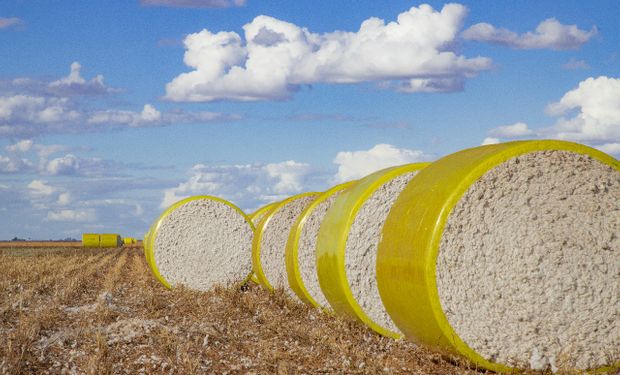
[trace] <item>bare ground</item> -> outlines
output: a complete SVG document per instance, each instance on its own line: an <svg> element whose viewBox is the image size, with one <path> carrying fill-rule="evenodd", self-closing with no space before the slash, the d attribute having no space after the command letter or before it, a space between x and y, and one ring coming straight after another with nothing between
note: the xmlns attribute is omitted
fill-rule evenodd
<svg viewBox="0 0 620 375"><path fill-rule="evenodd" d="M141 251L137 249L81 249L69 248L39 249L7 248L0 251L0 373L31 374L81 373L96 374L131 374L154 373L177 374L209 373L226 374L379 374L481 374L473 366L460 359L430 352L409 342L382 338L357 323L342 320L310 308L285 296L282 292L271 294L254 285L242 288L224 287L205 293L183 289L167 290L152 277Z"/></svg>

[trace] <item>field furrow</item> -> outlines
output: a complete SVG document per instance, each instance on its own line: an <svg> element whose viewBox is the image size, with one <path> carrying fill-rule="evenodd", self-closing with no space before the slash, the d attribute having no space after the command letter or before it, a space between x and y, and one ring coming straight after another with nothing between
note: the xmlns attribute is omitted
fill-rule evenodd
<svg viewBox="0 0 620 375"><path fill-rule="evenodd" d="M359 374L394 373L451 374L478 373L448 356L431 353L405 341L396 341L380 337L358 324L334 318L291 299L282 292L271 294L253 284L243 290L238 285L222 286L208 292L198 292L180 288L168 290L153 277L141 251L137 249L126 249L47 251L27 251L14 256L4 253L0 255L0 271L7 270L10 276L0 276L0 282L5 291L15 289L1 304L6 307L0 315L0 373L90 373L94 374L151 373L217 373L244 374L248 373L309 374L336 373ZM23 305L13 306L7 302L20 300ZM23 288L17 291L16 282Z"/></svg>

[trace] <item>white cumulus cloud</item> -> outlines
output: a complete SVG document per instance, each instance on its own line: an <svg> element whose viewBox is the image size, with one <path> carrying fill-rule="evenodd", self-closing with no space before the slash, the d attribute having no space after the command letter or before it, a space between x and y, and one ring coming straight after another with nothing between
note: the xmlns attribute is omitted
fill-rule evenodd
<svg viewBox="0 0 620 375"><path fill-rule="evenodd" d="M620 78L601 76L596 78L591 77L579 83L578 87L569 91L558 101L550 104L547 108L547 112L551 115L560 117L556 124L544 132L560 139L599 143L609 143L620 142Z"/></svg>
<svg viewBox="0 0 620 375"><path fill-rule="evenodd" d="M165 190L163 199L160 207L167 207L180 200L194 195L213 195L225 198L245 209L254 208L260 205L306 191L311 189L313 169L307 164L290 160L277 163L260 164L222 165L210 165L198 164L190 169L188 180L181 183L176 187Z"/></svg>
<svg viewBox="0 0 620 375"><path fill-rule="evenodd" d="M71 154L64 155L65 156L53 159L47 164L46 169L46 173L53 175L73 175L79 170L80 166L80 160L75 155Z"/></svg>
<svg viewBox="0 0 620 375"><path fill-rule="evenodd" d="M541 49L564 50L576 49L580 47L597 34L597 30L594 26L588 31L580 29L575 25L564 25L554 18L550 18L541 22L533 32L528 32L520 35L514 32L504 28L499 28L487 23L479 23L474 25L462 32L462 37L467 40L482 41L505 46L517 49Z"/></svg>
<svg viewBox="0 0 620 375"><path fill-rule="evenodd" d="M522 122L518 122L511 125L500 126L493 129L489 132L489 137L500 138L514 138L527 136L533 134L533 130L529 129L528 125Z"/></svg>
<svg viewBox="0 0 620 375"><path fill-rule="evenodd" d="M58 195L57 204L63 206L65 206L71 203L72 198L70 192L64 192Z"/></svg>
<svg viewBox="0 0 620 375"><path fill-rule="evenodd" d="M484 145L497 144L501 142L499 138L491 137L487 137L482 141L481 145Z"/></svg>
<svg viewBox="0 0 620 375"><path fill-rule="evenodd" d="M87 123L95 125L99 124L108 125L116 125L134 127L146 127L163 126L175 124L200 123L204 123L222 121L234 121L242 118L237 115L231 115L214 112L187 112L179 110L168 111L163 113L150 104L146 104L140 112L124 110L114 110L98 111L91 114L87 120Z"/></svg>
<svg viewBox="0 0 620 375"><path fill-rule="evenodd" d="M557 118L554 125L531 130L525 123L520 122L507 126L500 126L489 131L489 136L483 143L496 143L503 139L507 140L529 136L533 138L556 139L578 142L590 145L610 154L620 155L620 78L601 76L596 78L590 77L580 82L577 87L567 92L556 102L550 103L546 108L546 113Z"/></svg>
<svg viewBox="0 0 620 375"><path fill-rule="evenodd" d="M27 186L31 194L36 197L42 197L49 196L56 193L58 191L55 187L48 185L47 181L41 180L32 180Z"/></svg>
<svg viewBox="0 0 620 375"><path fill-rule="evenodd" d="M0 124L7 123L15 123L22 122L38 124L47 124L68 121L73 121L79 118L79 113L70 109L68 98L62 98L24 95L17 95L13 96L0 96Z"/></svg>
<svg viewBox="0 0 620 375"><path fill-rule="evenodd" d="M368 150L338 152L333 162L339 167L336 176L336 182L342 182L361 178L374 172L384 168L405 164L430 160L432 157L418 150L403 149L387 144L378 144Z"/></svg>
<svg viewBox="0 0 620 375"><path fill-rule="evenodd" d="M0 30L5 29L7 29L18 26L23 24L23 22L20 18L16 17L0 17Z"/></svg>
<svg viewBox="0 0 620 375"><path fill-rule="evenodd" d="M179 75L166 85L166 98L175 101L191 101L236 100L243 101L288 99L304 85L319 83L339 83L382 82L382 86L406 92L431 92L460 90L465 79L491 67L490 59L482 57L468 58L455 52L454 44L468 9L458 4L447 4L439 12L424 4L399 14L396 21L388 22L375 17L365 20L356 32L336 31L320 34L288 22L262 15L245 25L243 38L235 32L212 32L206 29L187 36L184 41L186 51L183 62L194 70Z"/></svg>
<svg viewBox="0 0 620 375"><path fill-rule="evenodd" d="M284 194L288 192L298 192L303 190L303 179L310 171L310 167L308 164L296 162L291 160L280 163L273 163L265 165L264 169L267 173L269 177L277 181L273 188L274 192L277 193Z"/></svg>
<svg viewBox="0 0 620 375"><path fill-rule="evenodd" d="M77 95L101 95L114 92L120 90L107 87L104 83L104 77L100 74L88 81L80 75L82 67L78 61L71 63L69 75L58 80L49 83L48 86L52 91L60 95L66 96Z"/></svg>
<svg viewBox="0 0 620 375"><path fill-rule="evenodd" d="M28 170L33 166L30 161L26 159L17 157L13 155L6 156L0 155L0 173L16 173Z"/></svg>
<svg viewBox="0 0 620 375"><path fill-rule="evenodd" d="M96 220L95 210L93 209L76 210L70 209L61 209L63 210L48 211L46 220L49 221L72 222L92 222Z"/></svg>
<svg viewBox="0 0 620 375"><path fill-rule="evenodd" d="M6 146L6 148L5 148L8 152L15 153L24 153L29 151L32 147L34 143L32 140L20 140L14 144Z"/></svg>
<svg viewBox="0 0 620 375"><path fill-rule="evenodd" d="M242 118L238 115L213 112L189 112L179 109L160 111L151 104L145 104L141 111L125 110L116 108L94 109L90 101L87 106L81 99L85 97L99 97L121 91L104 85L102 74L88 80L81 76L81 65L77 62L73 62L68 76L50 82L28 78L17 78L7 81L0 81L0 138L31 138L50 133L72 133L114 130L130 127L143 127L166 126L178 124L197 124L235 121Z"/></svg>
<svg viewBox="0 0 620 375"><path fill-rule="evenodd" d="M88 118L87 122L93 124L117 124L128 125L132 127L148 126L150 124L156 124L162 119L162 113L153 106L149 104L145 104L141 112L117 110L98 111L94 113Z"/></svg>

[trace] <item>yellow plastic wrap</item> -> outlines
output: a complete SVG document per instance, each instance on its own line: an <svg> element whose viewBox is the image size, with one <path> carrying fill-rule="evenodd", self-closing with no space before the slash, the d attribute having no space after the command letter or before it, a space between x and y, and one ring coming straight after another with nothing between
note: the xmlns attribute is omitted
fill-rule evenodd
<svg viewBox="0 0 620 375"><path fill-rule="evenodd" d="M443 231L451 211L471 185L491 169L519 155L544 150L563 150L587 155L620 171L620 162L597 150L578 144L560 141L518 141L469 149L444 157L419 173L400 195L391 210L384 227L377 260L377 278L380 294L386 309L395 323L407 338L417 343L462 355L477 365L493 371L508 372L515 370L502 364L488 361L466 345L451 327L441 307L436 281L436 262Z"/></svg>
<svg viewBox="0 0 620 375"><path fill-rule="evenodd" d="M287 242L285 255L288 279L291 288L302 301L315 307L325 307L319 305L317 301L310 295L305 286L300 272L298 258L299 243L303 228L308 218L319 204L330 198L333 195L343 190L352 186L356 181L351 181L334 187L319 195L301 214L292 228Z"/></svg>
<svg viewBox="0 0 620 375"><path fill-rule="evenodd" d="M321 193L313 192L308 192L293 196L275 204L262 218L256 227L252 245L252 261L254 274L258 283L269 290L273 290L273 287L266 277L263 270L260 255L262 238L264 229L269 223L272 217L282 208L289 203L297 199L309 196L317 196ZM284 250L282 256L285 257Z"/></svg>
<svg viewBox="0 0 620 375"><path fill-rule="evenodd" d="M122 243L121 236L117 234L101 234L100 247L103 248L117 248L122 246Z"/></svg>
<svg viewBox="0 0 620 375"><path fill-rule="evenodd" d="M422 169L430 163L417 163L389 168L376 172L360 180L351 188L340 194L326 215L321 226L317 241L317 271L321 288L326 298L335 312L355 319L363 323L381 335L400 339L401 335L377 324L364 312L354 297L347 279L345 264L345 254L346 244L350 230L357 213L366 200L379 188L384 184L397 176Z"/></svg>
<svg viewBox="0 0 620 375"><path fill-rule="evenodd" d="M252 220L252 222L256 229L257 226L258 228L258 224L264 215L268 213L271 209L275 207L278 202L273 202L258 209L252 213L247 216ZM253 271L250 277L250 281L251 281L256 284L260 284L257 277Z"/></svg>
<svg viewBox="0 0 620 375"><path fill-rule="evenodd" d="M258 209L249 215L248 216L252 221L256 227L264 215L268 213L268 211L274 208L278 203L279 202L273 202Z"/></svg>
<svg viewBox="0 0 620 375"><path fill-rule="evenodd" d="M145 245L144 249L146 256L147 262L150 266L153 261L153 259L151 255L151 252L147 251L147 247ZM153 246L154 226L154 224L150 232L149 233L148 242L148 246L151 247Z"/></svg>
<svg viewBox="0 0 620 375"><path fill-rule="evenodd" d="M82 236L82 246L85 248L99 248L100 246L100 236L99 234L89 233L84 233Z"/></svg>
<svg viewBox="0 0 620 375"><path fill-rule="evenodd" d="M143 250L147 264L150 268L151 266L151 261L149 253L147 250L148 246L150 245L152 233L153 231L153 227L155 224L154 222L149 228L149 229L145 235L143 241Z"/></svg>
<svg viewBox="0 0 620 375"><path fill-rule="evenodd" d="M152 272L156 279L166 287L171 289L171 285L162 277L158 269L154 255L154 246L159 228L162 222L168 215L181 206L191 201L198 200L212 200L227 205L232 208L245 218L246 221L254 231L254 226L251 220L243 211L233 204L223 199L211 196L202 195L204 196L198 196L190 197L175 203L166 209L157 219L149 231L150 235L148 237L144 248L147 260ZM243 281L242 283L247 282L251 275L251 272Z"/></svg>
<svg viewBox="0 0 620 375"><path fill-rule="evenodd" d="M155 230L154 230L159 220L159 216L151 225L149 230L148 237L148 242L149 246L153 246L153 245ZM147 247L145 244L144 249L145 253L145 257L149 266L154 267L153 263L153 259L150 252L147 251Z"/></svg>

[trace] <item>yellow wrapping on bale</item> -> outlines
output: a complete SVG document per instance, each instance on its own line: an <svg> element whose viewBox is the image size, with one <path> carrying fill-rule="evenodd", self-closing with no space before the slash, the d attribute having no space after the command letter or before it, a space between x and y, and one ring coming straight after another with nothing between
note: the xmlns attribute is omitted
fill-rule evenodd
<svg viewBox="0 0 620 375"><path fill-rule="evenodd" d="M156 225L157 221L157 219L149 228L143 239L143 247L145 258L147 262L147 264L151 267L155 267L152 263L152 259L150 258L150 254L147 249L151 246L151 238L153 234L154 226Z"/></svg>
<svg viewBox="0 0 620 375"><path fill-rule="evenodd" d="M341 193L323 219L317 239L316 250L317 272L320 285L325 297L336 313L350 317L363 323L376 332L384 336L399 339L402 335L379 324L370 317L355 298L347 277L346 260L346 247L351 229L359 211L365 203L377 189L398 176L408 173L421 171L431 163L413 163L384 169L376 172L357 181L355 185Z"/></svg>
<svg viewBox="0 0 620 375"><path fill-rule="evenodd" d="M517 156L532 152L550 150L564 150L589 156L620 171L620 162L597 150L578 144L560 141L518 141L467 149L442 158L420 172L402 192L392 207L384 226L377 258L377 278L380 295L386 309L393 320L406 337L414 342L461 355L483 368L497 372L514 372L518 370L503 363L494 362L492 358L485 358L465 343L452 327L442 307L438 291L436 271L441 239L450 214L466 191L489 170ZM593 370L602 372L618 369L620 364L611 362L609 367Z"/></svg>
<svg viewBox="0 0 620 375"><path fill-rule="evenodd" d="M135 238L128 237L124 237L126 238L123 238L123 245L128 246L130 246L136 244L137 242Z"/></svg>
<svg viewBox="0 0 620 375"><path fill-rule="evenodd" d="M273 202L258 209L248 216L252 221L252 222L256 229L263 217L267 215L268 212L276 206L278 202ZM260 284L257 277L253 271L249 280L256 284Z"/></svg>
<svg viewBox="0 0 620 375"><path fill-rule="evenodd" d="M101 238L100 245L101 248L116 248L121 247L123 242L122 241L121 236L117 234L101 234Z"/></svg>
<svg viewBox="0 0 620 375"><path fill-rule="evenodd" d="M319 304L308 291L303 280L299 264L299 249L303 228L309 218L317 206L334 195L350 187L358 181L356 180L335 186L323 193L302 212L293 226L290 232L286 247L285 254L286 264L289 283L290 287L301 300L306 303L318 308L326 307Z"/></svg>
<svg viewBox="0 0 620 375"><path fill-rule="evenodd" d="M100 241L101 239L99 234L89 233L84 233L82 236L82 246L85 248L99 248L100 246Z"/></svg>
<svg viewBox="0 0 620 375"><path fill-rule="evenodd" d="M281 209L294 200L309 196L317 196L321 193L315 192L306 192L288 198L275 204L273 208L270 208L255 227L255 233L252 244L252 252L253 274L249 275L252 280L257 280L259 284L271 291L275 290L267 278L263 270L261 259L261 244L264 230L267 226L274 215ZM285 249L282 249L282 257L285 258Z"/></svg>

